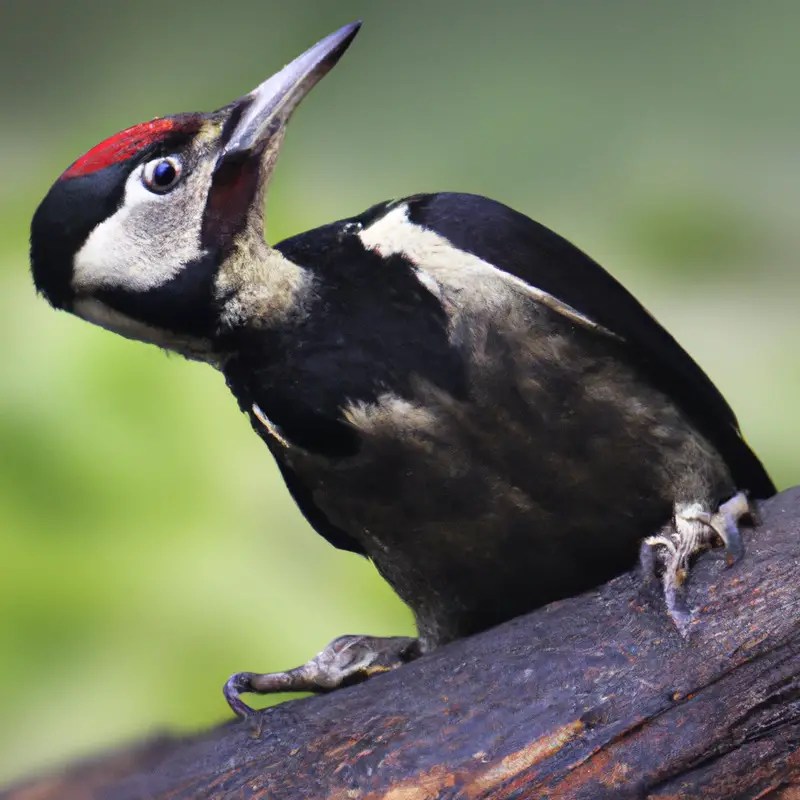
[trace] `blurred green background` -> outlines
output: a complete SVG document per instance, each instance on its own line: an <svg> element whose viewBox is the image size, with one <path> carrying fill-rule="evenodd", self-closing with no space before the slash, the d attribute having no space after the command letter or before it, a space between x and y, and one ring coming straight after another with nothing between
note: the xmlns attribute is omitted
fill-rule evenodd
<svg viewBox="0 0 800 800"><path fill-rule="evenodd" d="M310 530L290 500L270 459L215 371L119 338L52 310L32 292L26 254L29 217L53 180L80 154L115 131L158 115L217 107L246 92L318 39L356 17L366 24L349 53L294 117L267 207L271 241L353 213L385 198L427 190L465 190L499 198L569 237L623 280L704 366L737 410L744 430L782 487L800 481L795 432L800 398L798 234L800 187L799 4L791 0L674 0L422 1L133 0L2 2L0 25L0 338L0 781L158 729L195 729L229 717L219 688L230 673L242 669L279 669L302 662L339 633L408 633L411 617L366 561L336 551Z"/></svg>

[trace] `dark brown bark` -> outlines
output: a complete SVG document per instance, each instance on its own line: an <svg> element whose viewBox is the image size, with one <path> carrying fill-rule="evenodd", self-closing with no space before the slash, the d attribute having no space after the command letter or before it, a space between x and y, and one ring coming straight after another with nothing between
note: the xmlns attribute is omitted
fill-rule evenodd
<svg viewBox="0 0 800 800"><path fill-rule="evenodd" d="M423 800L430 798L704 798L800 798L800 487L765 503L761 527L744 533L748 552L743 561L728 570L720 553L705 554L697 563L690 578L689 603L698 613L687 640L680 637L659 604L644 600L635 574L624 575L592 593L562 601L473 638L458 642L399 670L333 694L290 702L263 712L253 721L231 724L185 740L166 738L66 768L62 773L13 788L0 796L12 800L240 798L307 798Z"/></svg>

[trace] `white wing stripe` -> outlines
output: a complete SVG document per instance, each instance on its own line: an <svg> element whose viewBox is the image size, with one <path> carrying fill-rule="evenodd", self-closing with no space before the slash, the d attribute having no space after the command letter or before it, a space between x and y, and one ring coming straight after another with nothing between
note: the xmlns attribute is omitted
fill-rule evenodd
<svg viewBox="0 0 800 800"><path fill-rule="evenodd" d="M447 239L434 231L418 225L408 219L408 204L400 204L358 234L365 247L374 250L384 257L400 254L410 260L415 267L418 280L439 298L442 291L434 291L433 286L463 287L481 284L487 300L491 301L493 296L500 302L497 291L492 291L492 278L508 288L526 295L537 302L586 327L616 338L615 334L557 298L498 268L474 255L457 248Z"/></svg>

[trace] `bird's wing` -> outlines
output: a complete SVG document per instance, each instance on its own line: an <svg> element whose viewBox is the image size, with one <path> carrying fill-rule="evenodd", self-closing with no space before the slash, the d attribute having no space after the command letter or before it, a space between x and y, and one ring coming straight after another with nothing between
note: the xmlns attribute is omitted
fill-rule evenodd
<svg viewBox="0 0 800 800"><path fill-rule="evenodd" d="M728 465L738 486L761 498L769 497L777 490L758 459L742 438L734 413L707 375L673 338L625 288L593 260L563 238L525 216L497 202L475 195L442 193L416 196L384 206L383 215L371 212L362 236L369 244L371 234L386 253L401 252L422 264L433 252L443 264L449 255L442 250L450 247L477 257L486 269L501 269L512 282L520 282L535 298L586 327L620 340L631 364L656 388L673 399L700 432L716 447ZM452 259L453 269L460 269L458 258ZM424 239L428 231L439 237Z"/></svg>
<svg viewBox="0 0 800 800"><path fill-rule="evenodd" d="M367 556L366 552L359 542L349 534L333 524L315 502L312 492L283 459L277 457L276 461L288 490L299 509L312 528L336 548Z"/></svg>

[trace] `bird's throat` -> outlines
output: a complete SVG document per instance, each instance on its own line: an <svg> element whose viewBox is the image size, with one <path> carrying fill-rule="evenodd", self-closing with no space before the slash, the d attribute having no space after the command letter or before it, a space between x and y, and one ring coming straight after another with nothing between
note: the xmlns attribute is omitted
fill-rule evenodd
<svg viewBox="0 0 800 800"><path fill-rule="evenodd" d="M220 308L220 327L222 331L244 327L257 328L272 327L302 318L306 314L314 289L314 278L308 270L289 260L278 251L269 247L260 236L240 240L221 266L215 279L214 293Z"/></svg>

